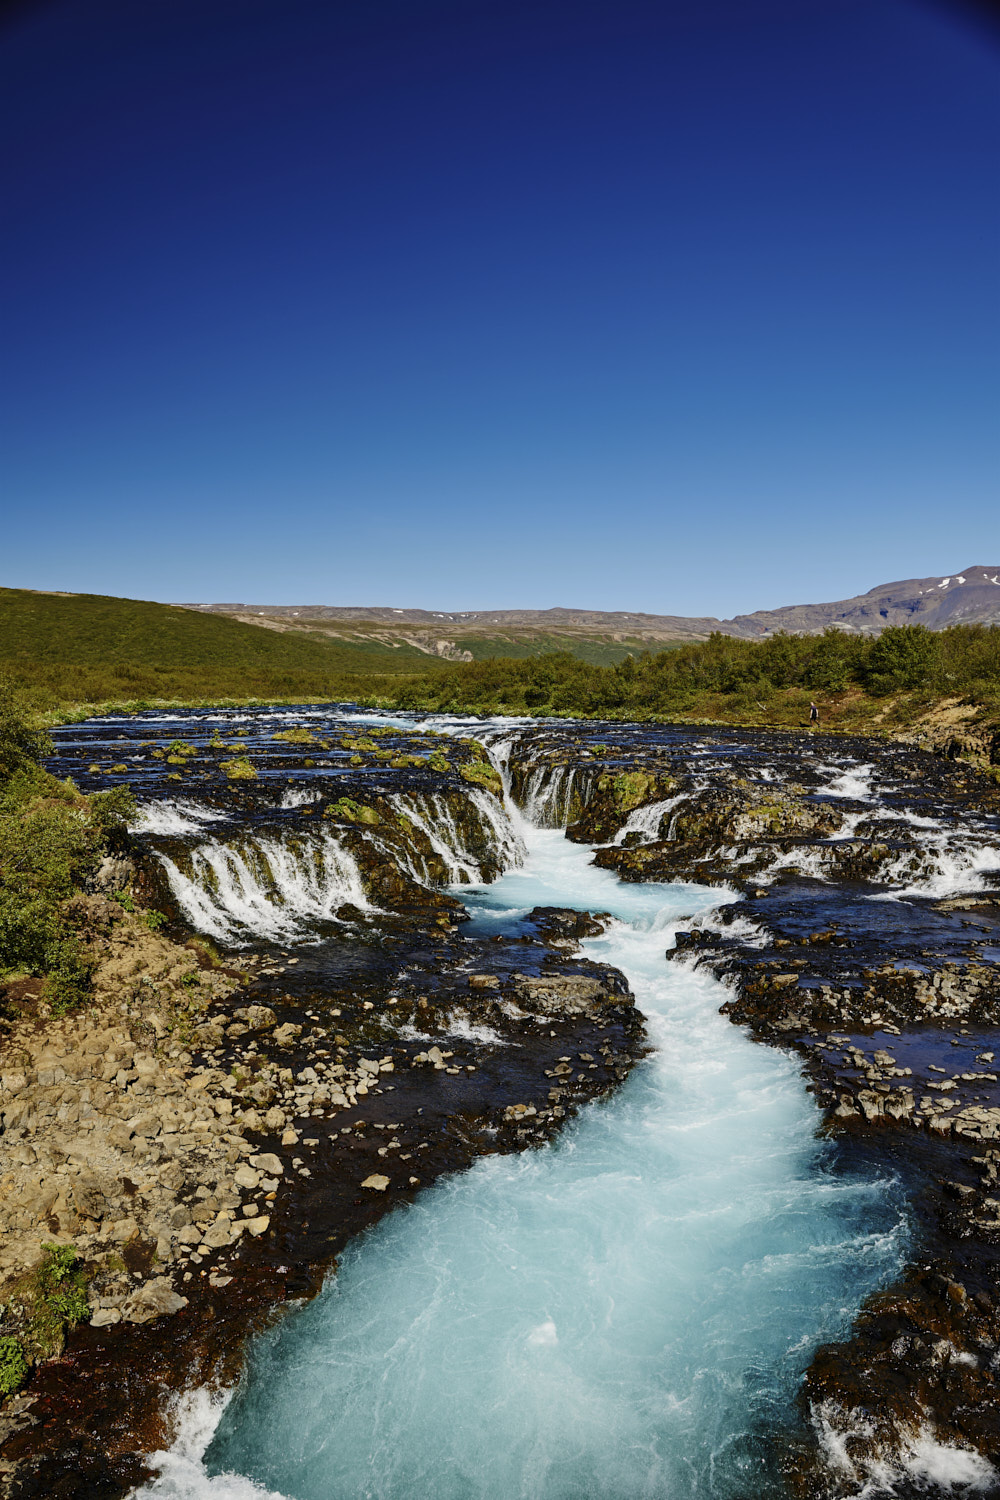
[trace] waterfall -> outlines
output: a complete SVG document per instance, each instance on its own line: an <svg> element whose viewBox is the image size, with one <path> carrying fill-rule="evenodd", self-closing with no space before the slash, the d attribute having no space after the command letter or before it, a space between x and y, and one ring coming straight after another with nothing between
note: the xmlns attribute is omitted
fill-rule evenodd
<svg viewBox="0 0 1000 1500"><path fill-rule="evenodd" d="M565 828L569 820L573 785L576 767L540 765L531 772L526 783L523 800L523 812L528 822L535 826L551 828Z"/></svg>
<svg viewBox="0 0 1000 1500"><path fill-rule="evenodd" d="M484 824L491 829L496 843L501 871L516 867L522 863L526 853L524 841L518 832L512 819L507 805L501 803L488 792L478 789L472 789L470 799L479 812Z"/></svg>
<svg viewBox="0 0 1000 1500"><path fill-rule="evenodd" d="M230 843L211 841L194 847L189 854L187 871L165 853L158 854L180 909L194 927L212 937L237 945L256 939L287 941L304 936L311 922L335 920L336 910L347 902L363 910L372 910L355 860L328 831L282 839L271 835L252 835Z"/></svg>
<svg viewBox="0 0 1000 1500"><path fill-rule="evenodd" d="M323 793L317 789L293 788L284 791L279 805L282 810L289 810L316 803L322 800Z"/></svg>
<svg viewBox="0 0 1000 1500"><path fill-rule="evenodd" d="M470 884L479 882L482 877L479 864L465 847L464 841L445 797L437 793L424 794L398 793L390 797L391 804L425 836L433 852L441 859L447 873L446 884ZM424 885L432 882L431 872L425 860L417 854L420 864L418 868L413 857L403 859L412 877Z"/></svg>
<svg viewBox="0 0 1000 1500"><path fill-rule="evenodd" d="M612 845L622 845L629 834L638 834L642 836L642 842L646 843L658 841L661 837L660 829L663 818L685 798L686 794L682 793L670 798L635 809L629 816L626 822L612 840Z"/></svg>
<svg viewBox="0 0 1000 1500"><path fill-rule="evenodd" d="M471 830L465 829L446 795L441 793L395 793L389 799L393 807L422 833L445 867L447 884L477 884L488 878L492 871L502 872L520 864L524 856L524 846L507 809L490 792L472 786L463 792L463 798L479 826L473 835L479 850L490 850L493 858L486 860L469 847ZM413 856L405 862L412 877L424 884L433 883L426 861L415 851L418 867ZM392 850L393 857L400 858L399 851Z"/></svg>
<svg viewBox="0 0 1000 1500"><path fill-rule="evenodd" d="M558 831L524 827L528 857L497 883L468 893L481 933L506 931L538 903L613 913L603 935L586 941L585 955L623 969L647 1018L655 1052L601 1108L584 1111L558 1144L544 1150L484 1157L352 1242L322 1295L254 1342L244 1378L228 1405L192 1401L174 1449L151 1460L161 1476L138 1493L153 1500L409 1500L578 1500L584 1496L694 1496L724 1500L779 1493L765 1440L786 1419L813 1347L843 1333L862 1298L897 1275L908 1249L903 1197L892 1174L829 1172L833 1147L815 1136L815 1112L795 1058L754 1044L718 1012L727 991L703 969L663 961L679 925L713 924L721 893L687 885L621 885Z"/></svg>

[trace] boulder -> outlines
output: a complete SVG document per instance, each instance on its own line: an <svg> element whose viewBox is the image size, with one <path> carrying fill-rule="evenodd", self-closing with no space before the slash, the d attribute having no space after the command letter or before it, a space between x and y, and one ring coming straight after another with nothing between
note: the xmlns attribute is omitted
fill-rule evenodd
<svg viewBox="0 0 1000 1500"><path fill-rule="evenodd" d="M516 976L518 1000L528 1008L548 1013L581 1014L608 1000L607 990L594 978L584 975L550 975L535 977L520 974Z"/></svg>
<svg viewBox="0 0 1000 1500"><path fill-rule="evenodd" d="M277 1020L276 1014L270 1007L258 1004L254 1004L239 1013L247 1023L251 1030L258 1031L276 1026Z"/></svg>
<svg viewBox="0 0 1000 1500"><path fill-rule="evenodd" d="M116 1308L100 1308L93 1313L90 1322L92 1328L100 1328L113 1325L122 1321L122 1313Z"/></svg>
<svg viewBox="0 0 1000 1500"><path fill-rule="evenodd" d="M273 1153L261 1153L250 1157L250 1165L259 1171L275 1177L283 1175L284 1169L283 1165L279 1158Z"/></svg>
<svg viewBox="0 0 1000 1500"><path fill-rule="evenodd" d="M169 1279L161 1277L148 1281L128 1298L122 1311L122 1316L128 1321L141 1324L160 1316L172 1314L188 1305L188 1300L175 1291Z"/></svg>

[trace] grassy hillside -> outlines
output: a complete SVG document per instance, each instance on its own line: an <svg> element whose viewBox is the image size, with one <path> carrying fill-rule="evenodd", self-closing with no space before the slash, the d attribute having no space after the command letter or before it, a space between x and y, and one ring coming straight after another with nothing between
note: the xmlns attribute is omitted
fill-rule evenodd
<svg viewBox="0 0 1000 1500"><path fill-rule="evenodd" d="M208 698L322 698L369 690L372 676L388 691L400 675L418 673L425 679L444 664L405 644L394 649L363 641L355 644L298 632L278 633L229 619L157 603L94 595L61 595L0 588L0 671L26 687L37 705L171 699L187 701Z"/></svg>
<svg viewBox="0 0 1000 1500"><path fill-rule="evenodd" d="M230 611L214 608L206 613L266 626L282 633L294 632L324 637L374 652L396 649L425 657L437 657L442 643L453 650L451 659L457 659L466 651L475 662L498 657L525 658L565 651L583 661L608 666L649 649L660 650L681 644L584 627L542 628L530 625L499 628L446 622L439 626L405 623L395 626L382 621L338 619L300 614Z"/></svg>

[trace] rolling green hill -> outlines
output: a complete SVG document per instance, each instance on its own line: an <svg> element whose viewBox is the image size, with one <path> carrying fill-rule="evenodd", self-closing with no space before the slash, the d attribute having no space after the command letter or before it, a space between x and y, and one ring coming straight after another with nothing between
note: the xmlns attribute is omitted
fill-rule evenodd
<svg viewBox="0 0 1000 1500"><path fill-rule="evenodd" d="M167 700L191 701L212 698L320 698L352 696L364 692L390 691L402 676L431 674L447 665L404 643L395 648L368 641L349 643L303 632L279 633L219 616L152 602L85 594L73 595L0 588L0 670L27 687L40 707L64 703L91 704L112 701Z"/></svg>

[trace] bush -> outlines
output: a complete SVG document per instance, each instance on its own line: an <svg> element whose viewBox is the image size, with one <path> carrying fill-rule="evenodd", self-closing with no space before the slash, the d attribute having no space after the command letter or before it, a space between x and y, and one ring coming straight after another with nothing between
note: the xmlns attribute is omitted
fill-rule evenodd
<svg viewBox="0 0 1000 1500"><path fill-rule="evenodd" d="M0 677L0 785L4 784L17 772L33 765L51 750L51 742L46 732L32 725L30 712L24 692L6 675Z"/></svg>
<svg viewBox="0 0 1000 1500"><path fill-rule="evenodd" d="M128 822L136 810L130 789L121 787L86 798L69 782L61 782L23 757L29 744L38 749L42 742L22 735L16 753L8 748L6 764L15 766L0 786L0 973L46 974L46 997L58 1013L81 1002L89 986L91 966L87 953L64 915L63 904L81 888L108 849L126 845Z"/></svg>
<svg viewBox="0 0 1000 1500"><path fill-rule="evenodd" d="M28 1374L29 1366L19 1339L13 1336L1 1336L0 1341L0 1396L8 1397L19 1389Z"/></svg>
<svg viewBox="0 0 1000 1500"><path fill-rule="evenodd" d="M86 1278L75 1245L45 1244L41 1261L21 1282L11 1300L11 1308L20 1315L28 1351L36 1358L48 1358L62 1349L66 1332L90 1316Z"/></svg>
<svg viewBox="0 0 1000 1500"><path fill-rule="evenodd" d="M786 714L799 715L809 695L854 691L856 708L862 705L864 692L874 697L896 692L920 691L965 696L977 703L1000 706L1000 627L954 626L937 633L918 625L887 628L879 637L857 635L831 628L819 635L798 636L781 633L759 640L745 640L715 632L706 641L625 659L613 667L594 666L565 652L524 659L498 658L459 665L398 690L392 706L448 712L526 712L618 717L752 716L761 709L774 710L776 693Z"/></svg>
<svg viewBox="0 0 1000 1500"><path fill-rule="evenodd" d="M871 693L881 696L894 691L927 686L939 661L941 642L940 638L922 626L888 627L871 645L864 668L863 682Z"/></svg>

